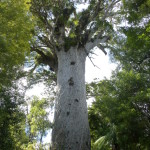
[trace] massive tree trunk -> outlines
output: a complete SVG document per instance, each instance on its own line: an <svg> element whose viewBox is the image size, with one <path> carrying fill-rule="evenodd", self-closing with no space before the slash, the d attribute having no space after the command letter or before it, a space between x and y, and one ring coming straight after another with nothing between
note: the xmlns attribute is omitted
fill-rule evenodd
<svg viewBox="0 0 150 150"><path fill-rule="evenodd" d="M69 51L65 52L66 51L61 51L57 53L58 61L57 83L58 88L57 97L55 105L54 126L52 134L52 150L90 150L90 136L88 118L86 99L85 78L85 64L86 54L84 50L82 49L71 48Z"/></svg>

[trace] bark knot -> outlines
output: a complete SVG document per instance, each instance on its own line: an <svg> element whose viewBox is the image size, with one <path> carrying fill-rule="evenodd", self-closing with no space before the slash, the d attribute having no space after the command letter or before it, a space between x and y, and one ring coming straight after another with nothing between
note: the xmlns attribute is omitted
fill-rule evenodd
<svg viewBox="0 0 150 150"><path fill-rule="evenodd" d="M75 102L79 102L79 99L75 99Z"/></svg>
<svg viewBox="0 0 150 150"><path fill-rule="evenodd" d="M75 65L75 62L73 61L69 64L71 65Z"/></svg>
<svg viewBox="0 0 150 150"><path fill-rule="evenodd" d="M72 86L74 85L73 77L71 77L68 81L69 85Z"/></svg>
<svg viewBox="0 0 150 150"><path fill-rule="evenodd" d="M67 112L67 116L69 116L70 112Z"/></svg>

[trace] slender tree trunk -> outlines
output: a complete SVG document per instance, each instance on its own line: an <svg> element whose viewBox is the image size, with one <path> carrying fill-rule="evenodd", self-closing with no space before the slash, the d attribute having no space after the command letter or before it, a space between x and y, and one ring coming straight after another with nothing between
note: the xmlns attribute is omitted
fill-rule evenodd
<svg viewBox="0 0 150 150"><path fill-rule="evenodd" d="M42 144L43 134L44 133L41 133L40 138L40 144Z"/></svg>
<svg viewBox="0 0 150 150"><path fill-rule="evenodd" d="M54 126L52 134L52 150L90 150L90 136L88 118L86 99L85 78L85 62L86 54L84 50L82 49L71 48L68 52L60 51L58 54L58 68L57 79L58 93L55 105Z"/></svg>

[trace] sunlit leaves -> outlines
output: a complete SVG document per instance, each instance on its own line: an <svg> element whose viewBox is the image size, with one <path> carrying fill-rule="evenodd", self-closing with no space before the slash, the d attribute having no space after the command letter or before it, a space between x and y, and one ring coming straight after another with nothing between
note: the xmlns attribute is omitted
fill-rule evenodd
<svg viewBox="0 0 150 150"><path fill-rule="evenodd" d="M7 67L12 67L10 66L16 65L23 62L26 53L27 54L29 51L29 40L31 39L31 35L30 31L32 27L32 25L31 21L29 17L30 15L25 4L25 1L23 0L19 1L13 0L14 1L8 0L10 1L2 1L0 4L0 21L1 19L0 26L1 26L0 31L0 38L2 39L0 45L1 49L0 54L0 59L4 61L1 61L0 64L0 68L4 69L3 68L4 63Z"/></svg>
<svg viewBox="0 0 150 150"><path fill-rule="evenodd" d="M74 20L73 22L76 27L79 23L79 21L78 20Z"/></svg>

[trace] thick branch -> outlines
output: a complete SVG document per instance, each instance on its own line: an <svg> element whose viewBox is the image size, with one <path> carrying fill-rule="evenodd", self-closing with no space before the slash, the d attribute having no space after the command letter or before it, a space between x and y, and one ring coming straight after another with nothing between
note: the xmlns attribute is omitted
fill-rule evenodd
<svg viewBox="0 0 150 150"><path fill-rule="evenodd" d="M86 42L85 48L87 53L89 53L91 49L92 49L97 46L98 48L100 43L104 43L108 41L109 40L109 36L105 36L100 39L98 38L94 39L94 41L91 41L87 43ZM103 52L103 49L101 49L103 47L100 48ZM106 53L106 52L105 51L105 53Z"/></svg>
<svg viewBox="0 0 150 150"><path fill-rule="evenodd" d="M105 55L107 55L107 53L104 48L101 44L98 44L97 47L101 50L102 50Z"/></svg>
<svg viewBox="0 0 150 150"><path fill-rule="evenodd" d="M54 51L54 46L50 40L49 40L47 36L42 35L42 37L40 36L38 36L38 39L45 45L53 51Z"/></svg>
<svg viewBox="0 0 150 150"><path fill-rule="evenodd" d="M31 51L34 51L39 54L38 58L37 56L36 59L38 62L39 63L46 64L44 65L49 65L49 66L53 72L54 71L57 72L58 66L58 62L57 57L55 53L52 53L48 52L47 54L35 47L31 47Z"/></svg>

